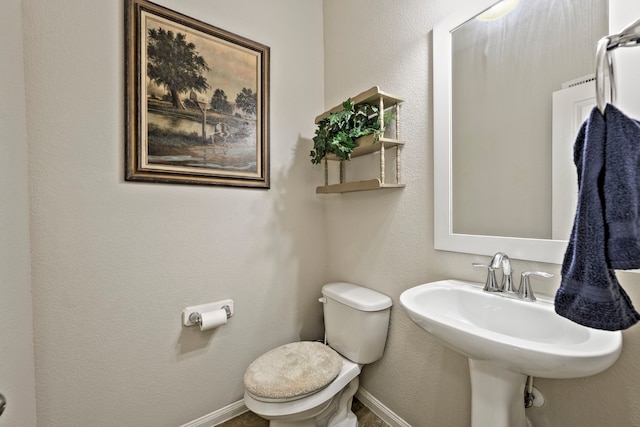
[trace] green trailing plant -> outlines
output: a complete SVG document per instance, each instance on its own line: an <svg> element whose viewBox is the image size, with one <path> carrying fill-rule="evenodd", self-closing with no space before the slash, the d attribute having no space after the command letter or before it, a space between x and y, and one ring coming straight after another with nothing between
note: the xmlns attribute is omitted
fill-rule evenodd
<svg viewBox="0 0 640 427"><path fill-rule="evenodd" d="M391 111L384 112L382 127L379 118L379 108L368 104L361 104L355 105L350 98L342 103L343 110L332 113L318 123L313 140L314 146L310 154L312 164L319 164L326 155L333 154L341 160L349 160L352 152L358 145L356 141L359 137L374 134L373 144L377 142L384 131L384 127L393 116Z"/></svg>

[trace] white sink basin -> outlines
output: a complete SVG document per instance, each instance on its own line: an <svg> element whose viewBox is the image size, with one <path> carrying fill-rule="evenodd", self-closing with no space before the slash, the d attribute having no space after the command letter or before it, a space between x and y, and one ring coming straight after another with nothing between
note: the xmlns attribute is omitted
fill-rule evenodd
<svg viewBox="0 0 640 427"><path fill-rule="evenodd" d="M401 294L400 301L410 318L444 345L465 355L471 359L483 361L493 361L500 367L519 374L550 378L574 378L592 375L607 369L617 360L622 348L622 335L619 331L615 332L591 329L572 322L556 314L552 301L539 299L532 303L482 291L483 285L455 280L445 280L417 286L407 290Z"/></svg>

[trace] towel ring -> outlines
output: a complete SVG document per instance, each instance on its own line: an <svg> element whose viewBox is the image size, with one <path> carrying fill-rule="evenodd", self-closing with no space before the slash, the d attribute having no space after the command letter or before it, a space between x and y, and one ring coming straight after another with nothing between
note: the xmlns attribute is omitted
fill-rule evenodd
<svg viewBox="0 0 640 427"><path fill-rule="evenodd" d="M614 104L616 99L616 89L614 69L614 63L612 54L609 52L608 47L611 41L610 37L604 37L597 43L596 60L596 75L595 79L596 87L596 101L598 108L603 116L607 105L605 92L606 86L606 78L605 61L608 69L609 85L609 103Z"/></svg>

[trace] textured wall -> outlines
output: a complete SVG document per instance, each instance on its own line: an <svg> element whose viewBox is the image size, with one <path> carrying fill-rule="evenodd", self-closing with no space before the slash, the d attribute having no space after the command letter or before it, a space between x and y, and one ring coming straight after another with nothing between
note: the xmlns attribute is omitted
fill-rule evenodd
<svg viewBox="0 0 640 427"><path fill-rule="evenodd" d="M321 1L278 0L267 2L227 0L157 1L163 5L271 47L271 190L131 183L123 181L124 132L123 89L123 0L81 0L58 2L35 0L23 2L32 203L33 279L38 417L42 426L178 426L243 398L242 375L248 364L263 352L285 342L322 336L321 311L316 299L325 273L322 203L310 189L317 177L310 173L307 148L301 142L313 135L313 117L323 108L322 15ZM234 298L236 313L227 326L206 333L180 325L183 307Z"/></svg>
<svg viewBox="0 0 640 427"><path fill-rule="evenodd" d="M338 0L324 1L325 24L325 97L327 107L374 85L405 100L401 110L401 137L407 142L402 154L402 174L406 189L346 194L326 200L326 221L333 226L328 230L329 278L339 278L370 286L394 298L390 332L385 355L381 361L365 367L361 385L413 426L468 426L469 394L459 392L468 388L467 363L465 359L439 345L414 325L402 311L398 299L401 292L408 287L441 277L437 272L436 255L432 249L432 178L430 50L432 21L438 16L437 3L418 1L402 2L402 8L381 0L358 0L345 3ZM348 167L365 169L369 159L356 159Z"/></svg>
<svg viewBox="0 0 640 427"><path fill-rule="evenodd" d="M402 137L407 143L402 155L405 189L331 196L326 201L329 279L341 279L368 285L393 297L395 305L392 311L391 329L385 355L382 360L364 368L361 385L414 427L465 427L469 425L470 410L468 369L466 359L440 345L410 321L399 306L398 297L403 290L418 284L450 277L479 281L484 281L484 273L473 269L470 264L476 261L487 261L487 257L433 251L433 136L432 73L431 31L435 22L465 4L465 0L447 1L443 0L390 2L383 0L324 0L325 64L325 104L329 107L374 85L406 100L402 110ZM604 425L640 426L640 398L637 393L637 385L640 380L640 330L637 325L624 333L624 350L616 365L602 374L578 380L552 380L536 379L535 384L548 400L544 407L527 410L536 427L580 426L599 427ZM559 266L514 261L516 273L528 270L545 270L557 274L552 281L534 284L538 292L553 294L558 285ZM621 281L640 306L640 276L628 273L619 275ZM368 167L357 159L349 167L360 170Z"/></svg>
<svg viewBox="0 0 640 427"><path fill-rule="evenodd" d="M25 91L21 10L21 0L8 0L0 3L0 50L2 57L0 64L0 300L0 391L7 399L7 408L0 420L1 425L35 426L35 381L33 357L33 337L29 255L29 210L27 160L27 135L24 92Z"/></svg>

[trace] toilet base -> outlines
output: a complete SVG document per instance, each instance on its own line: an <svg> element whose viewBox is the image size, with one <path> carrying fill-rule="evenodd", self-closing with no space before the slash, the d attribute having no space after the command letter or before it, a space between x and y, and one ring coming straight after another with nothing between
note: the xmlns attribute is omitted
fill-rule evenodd
<svg viewBox="0 0 640 427"><path fill-rule="evenodd" d="M311 418L301 419L304 415L300 414L280 418L270 419L269 427L357 427L357 418L351 409L353 398L359 386L359 378L357 377L352 380L337 394L333 397L326 407L320 409L319 413Z"/></svg>

